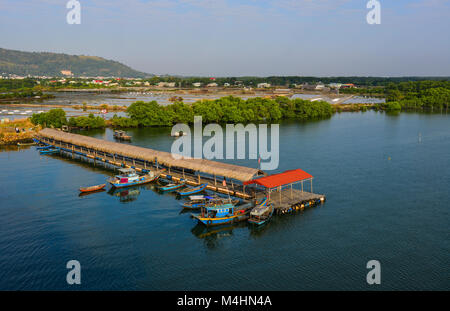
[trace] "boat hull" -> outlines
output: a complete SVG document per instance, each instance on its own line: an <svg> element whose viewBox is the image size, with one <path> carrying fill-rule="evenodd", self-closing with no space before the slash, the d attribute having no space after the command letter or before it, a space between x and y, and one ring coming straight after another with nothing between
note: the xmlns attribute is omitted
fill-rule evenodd
<svg viewBox="0 0 450 311"><path fill-rule="evenodd" d="M193 203L187 202L182 205L182 207L185 209L189 209L193 210L200 209L207 206L211 204L210 202ZM239 202L239 200L233 200L232 203L234 205L238 204ZM221 204L225 204L227 202L221 202Z"/></svg>
<svg viewBox="0 0 450 311"><path fill-rule="evenodd" d="M99 185L90 187L80 187L80 192L85 193L90 192L97 191L101 190L105 188L106 184L101 184L103 185Z"/></svg>
<svg viewBox="0 0 450 311"><path fill-rule="evenodd" d="M192 195L197 194L205 190L207 186L207 184L203 184L202 186L199 186L195 188L188 190L180 192L178 192L178 195L181 196L188 196Z"/></svg>
<svg viewBox="0 0 450 311"><path fill-rule="evenodd" d="M246 214L237 214L228 217L214 218L201 217L200 215L193 215L193 217L197 219L199 223L209 227L210 226L216 226L226 224L230 224L239 222L247 220L249 217L248 213L244 213Z"/></svg>
<svg viewBox="0 0 450 311"><path fill-rule="evenodd" d="M48 149L50 150L42 150L41 149L40 154L54 154L59 152L59 150L52 150Z"/></svg>
<svg viewBox="0 0 450 311"><path fill-rule="evenodd" d="M178 185L170 186L163 186L158 189L161 191L166 192L170 191L177 190L185 186L185 184L176 184Z"/></svg>
<svg viewBox="0 0 450 311"><path fill-rule="evenodd" d="M112 187L119 189L120 188L124 188L133 186L140 185L152 182L156 180L157 180L158 177L154 177L156 178L145 178L142 180L135 181L126 183L116 183L109 181Z"/></svg>

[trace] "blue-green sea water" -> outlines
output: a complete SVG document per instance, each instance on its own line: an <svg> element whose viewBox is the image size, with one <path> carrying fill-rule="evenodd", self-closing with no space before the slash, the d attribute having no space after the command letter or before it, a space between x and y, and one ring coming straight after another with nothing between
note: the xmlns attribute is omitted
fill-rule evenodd
<svg viewBox="0 0 450 311"><path fill-rule="evenodd" d="M181 213L180 201L172 194L158 194L152 185L130 189L127 195L113 195L103 192L80 197L77 187L103 183L113 172L104 168L58 156L42 156L32 147L18 150L4 148L0 154L0 290L7 290L246 290L397 290L450 290L450 116L446 114L402 113L396 116L373 112L336 114L328 120L307 123L287 122L280 125L280 164L275 173L298 167L314 175L314 192L326 194L327 200L324 205L293 214L276 216L264 228L256 229L244 224L206 230L189 217L189 213ZM169 135L171 129L135 129L127 131L133 136L133 144L169 151L173 140ZM81 285L68 285L66 281L66 263L73 258L81 263ZM366 281L367 262L373 258L381 263L381 284L369 286ZM99 138L112 139L111 130L84 132ZM238 163L256 167L257 160L245 160Z"/></svg>

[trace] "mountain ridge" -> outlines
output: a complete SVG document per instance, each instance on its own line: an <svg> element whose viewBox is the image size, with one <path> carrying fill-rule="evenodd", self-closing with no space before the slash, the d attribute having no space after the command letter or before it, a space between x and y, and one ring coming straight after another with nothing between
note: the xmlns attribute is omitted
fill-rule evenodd
<svg viewBox="0 0 450 311"><path fill-rule="evenodd" d="M63 53L43 52L27 52L23 51L6 49L0 47L0 74L10 74L26 76L26 75L41 76L67 76L61 71L70 71L73 76L107 76L120 77L141 78L153 75L132 69L132 68L117 61L109 60L99 56L79 55L71 55Z"/></svg>

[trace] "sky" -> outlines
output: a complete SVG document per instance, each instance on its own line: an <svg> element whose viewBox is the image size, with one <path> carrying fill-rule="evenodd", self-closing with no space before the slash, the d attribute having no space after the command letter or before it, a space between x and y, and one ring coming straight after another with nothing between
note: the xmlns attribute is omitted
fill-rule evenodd
<svg viewBox="0 0 450 311"><path fill-rule="evenodd" d="M149 73L194 76L263 76L278 75L325 76L450 76L450 0L379 0L381 7L381 25L369 25L366 20L368 0L113 0L79 0L81 7L81 25L69 25L66 20L68 0L0 0L0 47L14 50L59 52L76 55L93 55L119 61L137 70Z"/></svg>

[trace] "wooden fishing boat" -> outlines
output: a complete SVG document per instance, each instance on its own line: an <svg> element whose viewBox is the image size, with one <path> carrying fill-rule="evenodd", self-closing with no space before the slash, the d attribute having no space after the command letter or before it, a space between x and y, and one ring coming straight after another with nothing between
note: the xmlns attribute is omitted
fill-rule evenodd
<svg viewBox="0 0 450 311"><path fill-rule="evenodd" d="M196 196L191 196L189 197L190 201L183 203L182 206L185 209L189 209L193 210L203 208L201 207L220 205L230 202L230 200L230 199L223 198L215 196L211 197L212 196L200 195L194 195ZM238 204L240 201L239 199L231 200L231 202L234 205Z"/></svg>
<svg viewBox="0 0 450 311"><path fill-rule="evenodd" d="M49 149L40 150L40 154L51 154L58 153L59 151L59 149L51 148Z"/></svg>
<svg viewBox="0 0 450 311"><path fill-rule="evenodd" d="M188 196L196 194L201 192L205 190L207 186L206 182L205 184L202 184L196 187L187 189L183 191L178 191L178 195L183 196Z"/></svg>
<svg viewBox="0 0 450 311"><path fill-rule="evenodd" d="M265 198L255 206L250 213L250 217L248 220L249 223L256 225L260 225L264 224L269 221L273 214L274 210L273 205L269 202L268 198Z"/></svg>
<svg viewBox="0 0 450 311"><path fill-rule="evenodd" d="M172 183L170 183L166 185L159 187L159 190L164 192L171 191L175 190L180 189L186 186L186 184L187 183L183 182L178 184Z"/></svg>
<svg viewBox="0 0 450 311"><path fill-rule="evenodd" d="M112 178L108 179L108 181L113 187L117 188L121 188L133 186L153 182L159 178L159 173L157 174L151 171L146 175L138 175L134 169L130 168L119 169L120 174Z"/></svg>
<svg viewBox="0 0 450 311"><path fill-rule="evenodd" d="M37 144L35 142L31 143L22 143L18 142L17 145L20 146L32 146Z"/></svg>
<svg viewBox="0 0 450 311"><path fill-rule="evenodd" d="M113 135L115 139L122 140L132 141L131 140L131 136L127 135L126 134L124 131L119 130L115 130Z"/></svg>
<svg viewBox="0 0 450 311"><path fill-rule="evenodd" d="M251 207L251 203L246 204L236 207L232 203L228 203L215 206L207 206L203 208L200 214L192 214L192 217L198 220L198 222L206 226L213 226L234 223L247 220L249 218L249 214Z"/></svg>
<svg viewBox="0 0 450 311"><path fill-rule="evenodd" d="M84 193L88 192L92 192L101 190L105 188L106 184L100 184L102 185L98 185L87 187L80 187L80 192Z"/></svg>

